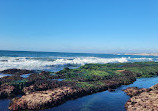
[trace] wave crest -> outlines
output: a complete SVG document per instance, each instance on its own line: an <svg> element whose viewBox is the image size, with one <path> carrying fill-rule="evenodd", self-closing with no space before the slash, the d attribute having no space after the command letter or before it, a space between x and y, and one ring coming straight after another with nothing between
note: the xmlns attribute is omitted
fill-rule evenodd
<svg viewBox="0 0 158 111"><path fill-rule="evenodd" d="M153 61L153 59L151 58L132 58L128 57L114 58L109 58L91 57L41 57L43 58L39 57L40 58L36 57L0 57L0 70L3 70L11 68L25 69L34 70L40 70L51 69L53 68L48 66L63 66L68 64L85 65L83 64L94 63L98 63L102 64L107 63L117 63L132 62L149 61Z"/></svg>

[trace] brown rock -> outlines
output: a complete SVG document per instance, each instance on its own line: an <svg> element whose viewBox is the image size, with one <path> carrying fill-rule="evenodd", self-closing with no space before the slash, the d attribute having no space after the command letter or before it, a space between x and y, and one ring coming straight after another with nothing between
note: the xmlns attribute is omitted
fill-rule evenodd
<svg viewBox="0 0 158 111"><path fill-rule="evenodd" d="M158 111L158 90L154 90L147 92L143 92L139 95L138 96L134 96L128 100L128 101L125 106L125 107L127 110L128 111Z"/></svg>
<svg viewBox="0 0 158 111"><path fill-rule="evenodd" d="M124 90L122 90L126 93L128 94L126 95L132 96L130 97L135 96L141 94L139 93L150 91L150 89L140 88L142 89L140 89L136 87L130 87L128 88Z"/></svg>
<svg viewBox="0 0 158 111"><path fill-rule="evenodd" d="M13 99L9 107L10 110L19 110L28 109L32 110L39 109L48 108L48 107L57 105L64 101L64 99L70 95L71 95L77 91L75 90L70 87L60 87L62 88L57 88L53 90L41 91L33 92L29 94L25 95L20 98L17 98Z"/></svg>
<svg viewBox="0 0 158 111"><path fill-rule="evenodd" d="M15 90L14 86L13 86L2 84L0 87L0 100L1 98L5 98L9 97L14 96L15 92Z"/></svg>

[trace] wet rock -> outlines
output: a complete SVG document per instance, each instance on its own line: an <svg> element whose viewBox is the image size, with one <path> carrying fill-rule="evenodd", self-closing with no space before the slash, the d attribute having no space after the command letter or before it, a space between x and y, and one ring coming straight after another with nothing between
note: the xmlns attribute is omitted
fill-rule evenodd
<svg viewBox="0 0 158 111"><path fill-rule="evenodd" d="M15 87L10 85L2 84L0 87L0 99L10 97L15 95L16 91L15 92Z"/></svg>
<svg viewBox="0 0 158 111"><path fill-rule="evenodd" d="M10 110L21 110L28 109L32 110L39 109L48 108L48 107L57 105L63 103L67 96L68 98L70 94L71 95L76 92L76 90L71 88L72 87L60 87L62 88L57 88L53 90L41 91L34 92L23 96L21 98L17 98L13 99L9 107Z"/></svg>
<svg viewBox="0 0 158 111"><path fill-rule="evenodd" d="M1 73L6 74L15 74L19 75L24 74L34 73L35 72L31 70L21 69L6 69L8 70L1 71Z"/></svg>
<svg viewBox="0 0 158 111"><path fill-rule="evenodd" d="M126 94L127 92L127 95L131 96L129 97L135 96L143 92L146 92L151 90L149 89L142 88L140 89L137 87L130 87L128 88L124 90L123 90Z"/></svg>
<svg viewBox="0 0 158 111"><path fill-rule="evenodd" d="M8 60L0 60L2 62L8 62Z"/></svg>
<svg viewBox="0 0 158 111"><path fill-rule="evenodd" d="M147 92L143 92L139 95L138 96L134 96L128 100L128 101L125 106L126 110L129 111L157 111L158 109L158 90L154 90Z"/></svg>

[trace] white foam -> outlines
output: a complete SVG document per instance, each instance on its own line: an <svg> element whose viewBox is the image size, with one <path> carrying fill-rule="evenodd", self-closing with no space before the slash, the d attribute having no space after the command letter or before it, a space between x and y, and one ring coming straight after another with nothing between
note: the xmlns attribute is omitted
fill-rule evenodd
<svg viewBox="0 0 158 111"><path fill-rule="evenodd" d="M89 63L106 63L121 62L127 62L129 61L125 58L105 58L91 57L77 57L70 60L71 59L58 59L53 62L55 64L62 64L60 65L69 64L79 64L83 65Z"/></svg>
<svg viewBox="0 0 158 111"><path fill-rule="evenodd" d="M122 63L126 62L145 61L151 61L154 59L150 58L132 58L128 57L114 58L108 58L92 57L49 57L41 58L41 56L38 60L38 57L6 57L0 57L0 70L3 70L11 68L25 69L34 70L38 70L49 69L53 68L48 66L52 66L61 65L72 64L76 64L83 65L89 63L102 63L100 64L109 63L115 63L119 62Z"/></svg>

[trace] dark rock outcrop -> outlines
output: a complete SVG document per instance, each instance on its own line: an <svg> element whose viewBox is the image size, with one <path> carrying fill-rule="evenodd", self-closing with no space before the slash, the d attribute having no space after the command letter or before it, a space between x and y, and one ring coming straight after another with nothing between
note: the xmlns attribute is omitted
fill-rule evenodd
<svg viewBox="0 0 158 111"><path fill-rule="evenodd" d="M24 74L34 73L35 72L31 70L21 69L9 69L1 71L1 73L6 74L15 74L19 75Z"/></svg>
<svg viewBox="0 0 158 111"><path fill-rule="evenodd" d="M22 80L22 76L21 78L20 75L14 75L12 76L7 76L0 78L0 84L9 83L7 82L15 81Z"/></svg>

